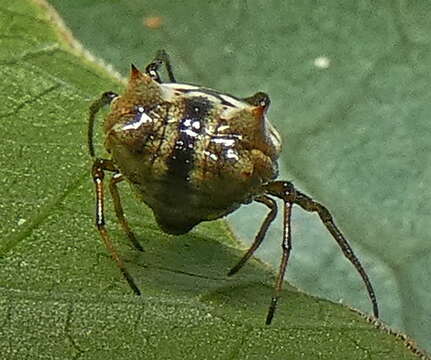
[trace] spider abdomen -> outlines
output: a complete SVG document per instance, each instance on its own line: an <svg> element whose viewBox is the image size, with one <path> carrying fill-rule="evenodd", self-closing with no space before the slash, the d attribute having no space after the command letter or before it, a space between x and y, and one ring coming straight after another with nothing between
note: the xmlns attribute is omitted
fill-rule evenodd
<svg viewBox="0 0 431 360"><path fill-rule="evenodd" d="M158 84L143 73L134 73L125 94L114 101L111 112L105 121L106 147L121 172L132 185L144 202L151 207L162 229L170 233L185 233L199 222L219 218L231 212L260 194L261 186L277 177L277 159L280 148L279 136L265 118L266 108L211 90L184 84Z"/></svg>

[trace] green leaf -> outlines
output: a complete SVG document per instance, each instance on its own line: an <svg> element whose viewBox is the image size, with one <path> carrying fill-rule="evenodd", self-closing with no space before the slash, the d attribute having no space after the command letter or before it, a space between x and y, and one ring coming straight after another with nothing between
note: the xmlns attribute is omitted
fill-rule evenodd
<svg viewBox="0 0 431 360"><path fill-rule="evenodd" d="M343 359L348 353L351 358L416 359L420 353L405 340L375 326L348 308L306 295L286 285L273 326L264 326L264 319L272 292L273 276L266 266L253 259L236 277L228 278L224 274L242 255L223 221L203 224L187 235L175 237L161 233L154 222L150 211L136 202L127 186L121 189L128 217L146 251L141 255L130 247L123 233L117 228L110 203L107 210L110 232L129 268L145 294L141 297L134 296L101 243L93 224L94 202L93 186L89 171L91 165L85 143L87 109L91 100L104 90L121 90L121 83L102 67L91 63L66 31L53 22L56 18L43 1L20 0L0 3L0 68L2 101L0 105L1 130L0 159L2 174L0 213L2 224L0 231L0 351L2 359L103 359L149 359L188 358L205 359L318 358Z"/></svg>

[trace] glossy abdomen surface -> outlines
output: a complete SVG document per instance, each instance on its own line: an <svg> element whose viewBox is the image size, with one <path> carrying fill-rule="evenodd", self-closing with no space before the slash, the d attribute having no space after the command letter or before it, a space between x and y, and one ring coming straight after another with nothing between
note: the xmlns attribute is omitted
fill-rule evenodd
<svg viewBox="0 0 431 360"><path fill-rule="evenodd" d="M133 75L126 93L113 103L111 112L104 123L107 136L106 147L115 163L145 203L152 208L158 223L164 231L176 234L185 233L199 222L219 218L231 212L260 193L261 186L277 176L277 159L280 147L278 134L267 121L263 108L215 91L182 84L158 84L143 73Z"/></svg>

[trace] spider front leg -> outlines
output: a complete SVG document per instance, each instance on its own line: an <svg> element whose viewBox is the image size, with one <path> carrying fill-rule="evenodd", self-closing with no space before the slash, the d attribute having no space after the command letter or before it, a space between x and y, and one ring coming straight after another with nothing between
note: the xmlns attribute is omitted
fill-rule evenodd
<svg viewBox="0 0 431 360"><path fill-rule="evenodd" d="M315 201L307 195L295 189L294 185L290 182L284 181L276 181L267 185L266 188L267 193L280 198L286 203L296 204L308 212L314 212L318 214L322 222L335 240L341 249L346 258L351 262L361 277L365 285L373 307L373 312L375 317L378 318L379 314L378 306L376 296L370 280L359 260L354 253L353 250L347 240L336 225L330 213L326 207Z"/></svg>
<svg viewBox="0 0 431 360"><path fill-rule="evenodd" d="M166 70L167 71L170 82L174 83L176 82L175 77L173 73L172 68L168 54L163 50L159 50L156 55L155 59L147 66L145 70L147 74L151 76L154 80L160 83L162 83L160 76L158 72L163 64L165 64Z"/></svg>
<svg viewBox="0 0 431 360"><path fill-rule="evenodd" d="M101 108L107 105L111 104L112 101L120 95L113 92L109 91L102 94L100 98L95 101L90 105L89 112L88 128L87 135L87 139L88 149L91 157L95 158L94 143L93 145L94 129L94 125L97 113L99 112Z"/></svg>
<svg viewBox="0 0 431 360"><path fill-rule="evenodd" d="M271 301L266 320L266 324L269 326L274 315L279 295L282 289L283 281L291 248L291 233L290 229L291 209L291 203L285 201L284 216L284 235L282 245L283 254L279 271L277 275L274 295ZM257 234L253 243L248 250L236 265L229 271L228 276L232 275L239 271L250 258L262 243L269 227L277 215L277 205L274 200L267 196L260 196L255 199L255 201L265 204L270 210L270 211L265 218Z"/></svg>
<svg viewBox="0 0 431 360"><path fill-rule="evenodd" d="M283 232L283 238L281 246L282 248L282 257L280 263L279 270L276 278L275 285L274 294L271 300L266 320L266 325L270 325L272 321L280 295L281 291L282 291L284 278L287 267L288 261L292 247L291 232L291 222L292 206L292 202L285 199L284 202ZM293 187L292 187L291 191L295 191Z"/></svg>
<svg viewBox="0 0 431 360"><path fill-rule="evenodd" d="M140 289L139 289L134 280L126 268L123 261L117 252L108 233L105 225L104 212L104 189L103 182L105 174L105 171L118 172L111 160L99 159L95 159L92 169L92 174L96 189L96 226L107 249L116 263L125 278L136 295L141 295ZM116 212L117 210L117 204L116 207Z"/></svg>
<svg viewBox="0 0 431 360"><path fill-rule="evenodd" d="M116 215L119 222L127 236L135 248L140 251L144 251L144 250L136 238L127 221L124 216L124 212L121 203L121 201L117 185L119 182L124 181L123 175L117 172L111 178L109 186L110 191L113 201Z"/></svg>
<svg viewBox="0 0 431 360"><path fill-rule="evenodd" d="M88 138L88 148L90 155L94 160L92 168L92 175L96 188L96 226L107 249L118 266L135 294L139 295L142 294L126 268L124 263L114 247L105 226L104 213L104 189L103 182L106 171L115 172L111 179L109 188L113 199L115 211L118 219L122 227L135 248L143 252L143 250L129 226L124 214L120 199L119 193L117 187L117 183L123 180L122 176L111 160L95 158L95 154L93 141L94 131L94 126L97 114L103 106L110 104L119 95L115 93L110 91L102 94L101 97L92 103L89 109Z"/></svg>
<svg viewBox="0 0 431 360"><path fill-rule="evenodd" d="M276 217L277 213L277 206L276 202L272 199L266 196L261 196L255 199L255 201L260 202L267 206L270 210L270 211L265 218L257 234L253 243L244 255L236 265L231 269L227 275L231 276L238 272L243 266L251 257L261 244L263 240L270 225Z"/></svg>

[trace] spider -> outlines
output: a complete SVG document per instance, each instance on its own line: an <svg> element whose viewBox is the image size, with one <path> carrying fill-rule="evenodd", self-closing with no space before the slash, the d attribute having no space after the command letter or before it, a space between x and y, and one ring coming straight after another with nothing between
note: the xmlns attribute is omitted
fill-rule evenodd
<svg viewBox="0 0 431 360"><path fill-rule="evenodd" d="M268 120L266 114L270 104L270 97L261 91L249 97L240 98L215 90L199 86L176 82L168 55L161 49L143 72L133 65L127 87L123 95L107 91L89 107L88 148L93 161L92 174L96 191L96 226L105 245L135 294L140 295L140 290L115 248L106 229L104 217L104 182L105 172L113 173L109 183L109 188L118 220L136 250L143 251L124 215L117 184L126 180L143 202L150 207L160 228L168 234L185 234L200 222L218 219L238 209L241 205L256 201L265 205L269 210L251 246L241 259L229 272L229 276L238 272L261 244L269 227L277 213L277 205L274 197L282 200L284 205L284 230L282 242L282 255L266 320L268 326L272 321L280 295L291 249L291 217L293 205L297 205L308 212L316 213L341 249L344 255L354 266L364 282L373 307L374 316L378 318L378 306L374 290L368 276L345 237L336 225L327 208L296 188L292 182L277 180L278 172L277 160L281 150L281 139L277 131ZM104 121L105 146L110 158L96 158L93 142L93 131L96 115L102 107L110 104L110 111ZM159 72L164 64L170 82L162 82Z"/></svg>

